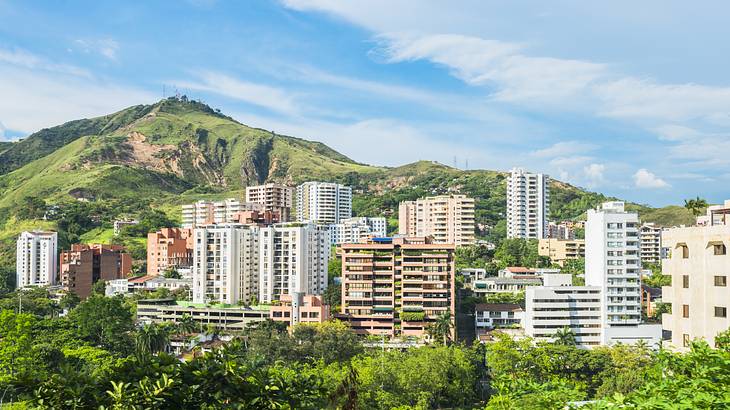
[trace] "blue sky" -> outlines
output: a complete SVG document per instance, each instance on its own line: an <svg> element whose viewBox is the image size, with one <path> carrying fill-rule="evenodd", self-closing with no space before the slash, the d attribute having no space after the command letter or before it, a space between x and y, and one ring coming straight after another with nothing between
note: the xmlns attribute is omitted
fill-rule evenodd
<svg viewBox="0 0 730 410"><path fill-rule="evenodd" d="M153 102L174 89L221 109L243 123L322 142L361 162L393 166L424 159L465 167L505 170L518 165L593 190L652 205L668 205L699 194L714 203L730 197L730 79L729 26L725 23L730 7L726 2L636 1L592 2L576 1L373 1L361 2L332 0L140 2L0 1L0 138L13 139L73 119L104 114L135 104Z"/></svg>

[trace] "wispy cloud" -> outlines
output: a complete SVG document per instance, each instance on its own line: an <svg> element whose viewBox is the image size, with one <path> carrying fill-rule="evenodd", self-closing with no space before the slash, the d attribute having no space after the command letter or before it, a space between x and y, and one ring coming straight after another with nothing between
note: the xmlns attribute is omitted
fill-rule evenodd
<svg viewBox="0 0 730 410"><path fill-rule="evenodd" d="M0 48L0 61L9 65L32 70L38 70L85 77L91 77L91 73L82 68L72 65L55 63L43 57L34 54L22 49L17 48L9 49Z"/></svg>
<svg viewBox="0 0 730 410"><path fill-rule="evenodd" d="M599 145L578 141L572 140L574 141L564 141L558 142L549 147L543 148L532 152L531 154L537 157L544 158L561 157L570 156L587 152L597 149Z"/></svg>
<svg viewBox="0 0 730 410"><path fill-rule="evenodd" d="M76 39L73 44L73 49L77 50L84 53L97 53L110 60L116 60L119 47L119 45L117 41L111 38L105 38L101 39Z"/></svg>
<svg viewBox="0 0 730 410"><path fill-rule="evenodd" d="M637 188L647 189L651 189L666 188L671 186L665 181L646 169L642 168L637 171L633 176L634 182Z"/></svg>

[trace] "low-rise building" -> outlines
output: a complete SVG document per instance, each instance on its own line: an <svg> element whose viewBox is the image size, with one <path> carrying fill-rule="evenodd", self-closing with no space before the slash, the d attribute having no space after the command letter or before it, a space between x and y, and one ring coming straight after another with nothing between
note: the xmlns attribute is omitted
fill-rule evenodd
<svg viewBox="0 0 730 410"><path fill-rule="evenodd" d="M526 290L525 301L526 305L524 321L525 334L539 341L553 341L557 332L567 328L575 335L576 343L581 346L590 347L601 345L602 337L601 288L596 286L559 286L541 287L531 287Z"/></svg>
<svg viewBox="0 0 730 410"><path fill-rule="evenodd" d="M123 246L113 245L91 244L73 244L70 250L61 252L60 257L60 266L61 284L68 292L72 292L83 299L90 296L93 284L99 281L105 281L125 278L131 271L132 259Z"/></svg>
<svg viewBox="0 0 730 410"><path fill-rule="evenodd" d="M549 238L539 239L538 250L539 256L549 257L551 262L563 267L566 261L576 259L585 258L585 240L566 240Z"/></svg>
<svg viewBox="0 0 730 410"><path fill-rule="evenodd" d="M121 234L124 227L138 225L140 221L136 220L115 220L113 223L113 232L114 236L117 236Z"/></svg>
<svg viewBox="0 0 730 410"><path fill-rule="evenodd" d="M475 307L475 324L476 336L478 340L484 340L488 332L496 328L512 328L521 327L525 312L521 306L517 304L503 303L488 303L486 304L477 304Z"/></svg>
<svg viewBox="0 0 730 410"><path fill-rule="evenodd" d="M469 289L473 289L474 283L477 281L485 279L488 277L487 271L485 269L477 268L466 268L461 270L456 273L463 278L464 286Z"/></svg>
<svg viewBox="0 0 730 410"><path fill-rule="evenodd" d="M300 292L297 292L290 295L282 295L278 303L270 307L270 318L275 321L287 322L291 325L296 325L300 323L321 323L330 319L330 307L325 304L321 296L311 295L306 295Z"/></svg>
<svg viewBox="0 0 730 410"><path fill-rule="evenodd" d="M223 331L244 331L249 324L265 321L271 317L268 307L247 307L228 305L216 305L210 306L203 304L197 304L189 302L177 301L173 299L152 299L138 301L137 308L137 321L144 323L157 323L168 322L179 323L184 317L189 317L194 321L204 327L211 326Z"/></svg>

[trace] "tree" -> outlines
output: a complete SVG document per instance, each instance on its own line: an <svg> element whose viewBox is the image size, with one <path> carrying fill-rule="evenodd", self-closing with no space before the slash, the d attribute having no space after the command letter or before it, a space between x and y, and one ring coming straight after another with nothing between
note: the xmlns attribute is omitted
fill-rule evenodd
<svg viewBox="0 0 730 410"><path fill-rule="evenodd" d="M181 275L177 270L176 268L172 267L168 267L163 273L164 278L181 279Z"/></svg>
<svg viewBox="0 0 730 410"><path fill-rule="evenodd" d="M566 327L557 330L554 335L554 343L557 344L567 346L576 346L576 340L574 332L566 326Z"/></svg>
<svg viewBox="0 0 730 410"><path fill-rule="evenodd" d="M706 200L701 198L698 195L695 199L684 200L684 207L687 209L696 217L702 214L703 210L707 208L708 204Z"/></svg>
<svg viewBox="0 0 730 410"><path fill-rule="evenodd" d="M69 318L77 327L80 336L94 345L116 353L129 353L132 342L130 338L133 327L133 316L131 310L126 306L122 297L118 296L109 298L97 294L93 294L69 313Z"/></svg>
<svg viewBox="0 0 730 410"><path fill-rule="evenodd" d="M137 332L135 342L136 353L139 357L143 358L156 353L167 351L170 343L170 335L169 326L153 323L143 325Z"/></svg>
<svg viewBox="0 0 730 410"><path fill-rule="evenodd" d="M69 291L64 294L61 298L59 302L59 306L63 309L70 310L77 306L81 301L79 297L76 293Z"/></svg>
<svg viewBox="0 0 730 410"><path fill-rule="evenodd" d="M177 332L185 334L188 333L193 333L200 332L201 328L200 324L193 319L192 316L186 313L182 315L181 319L177 323Z"/></svg>
<svg viewBox="0 0 730 410"><path fill-rule="evenodd" d="M429 327L428 332L434 339L438 340L442 340L444 345L446 345L451 335L451 331L453 324L451 318L451 313L447 311L437 317L435 322Z"/></svg>

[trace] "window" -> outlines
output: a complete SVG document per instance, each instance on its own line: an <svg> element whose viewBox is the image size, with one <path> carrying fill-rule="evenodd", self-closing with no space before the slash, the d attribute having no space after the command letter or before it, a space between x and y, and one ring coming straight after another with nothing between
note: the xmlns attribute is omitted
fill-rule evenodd
<svg viewBox="0 0 730 410"><path fill-rule="evenodd" d="M728 317L727 316L727 308L725 307L717 307L717 305L714 309L715 317L724 318Z"/></svg>
<svg viewBox="0 0 730 410"><path fill-rule="evenodd" d="M689 305L683 305L683 318L689 318Z"/></svg>
<svg viewBox="0 0 730 410"><path fill-rule="evenodd" d="M690 345L690 338L689 334L683 334L683 346L685 347L689 347Z"/></svg>
<svg viewBox="0 0 730 410"><path fill-rule="evenodd" d="M683 275L683 288L687 289L688 287L689 289L689 275Z"/></svg>
<svg viewBox="0 0 730 410"><path fill-rule="evenodd" d="M689 250L688 246L684 245L682 245L682 258L684 259L688 259L689 257Z"/></svg>
<svg viewBox="0 0 730 410"><path fill-rule="evenodd" d="M726 255L726 246L723 244L715 244L714 246L713 244L714 254L715 255Z"/></svg>
<svg viewBox="0 0 730 410"><path fill-rule="evenodd" d="M727 285L727 277L723 275L724 276L714 276L714 285L720 287L726 287Z"/></svg>

